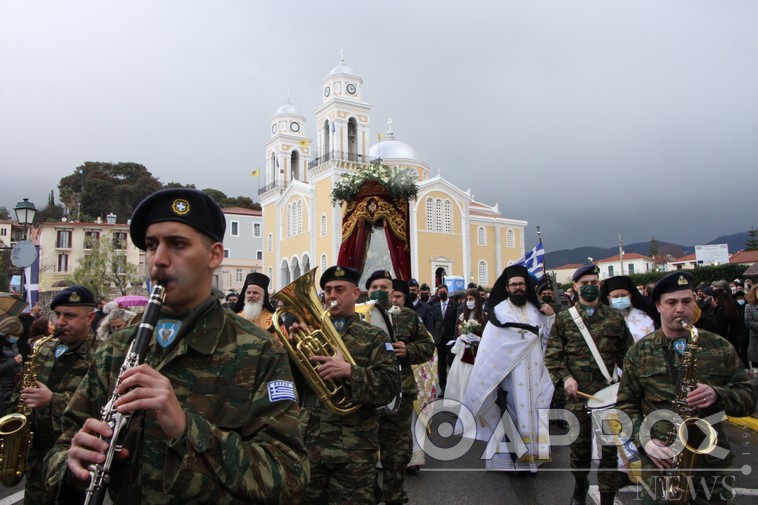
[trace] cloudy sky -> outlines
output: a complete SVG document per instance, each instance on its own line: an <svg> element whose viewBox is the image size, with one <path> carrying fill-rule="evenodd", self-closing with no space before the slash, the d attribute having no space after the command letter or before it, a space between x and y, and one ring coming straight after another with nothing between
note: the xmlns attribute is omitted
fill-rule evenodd
<svg viewBox="0 0 758 505"><path fill-rule="evenodd" d="M10 209L24 196L42 207L59 180L85 161L129 161L143 164L163 182L175 181L219 189L231 196L257 196L258 181L248 173L264 164L264 145L270 135L270 117L288 96L307 118L306 133L315 138L314 112L320 104L321 79L337 64L343 49L346 63L364 78L363 97L372 104L371 135L384 131L391 116L396 137L411 145L432 168L486 204L498 203L504 216L528 220L527 245L534 244L539 223L547 250L590 245L613 246L621 232L626 243L659 239L692 245L757 226L754 196L758 183L758 2L751 0L603 0L381 1L132 0L128 2L5 0L0 5L0 204Z"/></svg>

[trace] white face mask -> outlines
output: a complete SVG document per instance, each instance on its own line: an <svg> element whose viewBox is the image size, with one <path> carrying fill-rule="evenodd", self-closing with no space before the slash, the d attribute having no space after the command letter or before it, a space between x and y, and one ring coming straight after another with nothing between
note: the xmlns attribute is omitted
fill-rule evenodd
<svg viewBox="0 0 758 505"><path fill-rule="evenodd" d="M473 301L468 301L467 300L466 305L469 310L473 310L475 307L475 302Z"/></svg>
<svg viewBox="0 0 758 505"><path fill-rule="evenodd" d="M617 298L611 298L611 306L617 310L621 310L631 307L631 302L630 297L621 297Z"/></svg>

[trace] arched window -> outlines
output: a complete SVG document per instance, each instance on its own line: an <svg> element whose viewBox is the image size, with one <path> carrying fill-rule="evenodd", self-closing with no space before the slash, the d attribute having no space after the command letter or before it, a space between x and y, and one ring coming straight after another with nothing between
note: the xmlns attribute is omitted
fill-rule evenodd
<svg viewBox="0 0 758 505"><path fill-rule="evenodd" d="M355 119L351 117L348 121L347 128L348 140L347 138L348 154L348 161L358 161L357 154L357 123Z"/></svg>
<svg viewBox="0 0 758 505"><path fill-rule="evenodd" d="M291 152L290 158L291 176L292 180L304 181L303 173L302 175L301 170L301 166L299 152L295 150Z"/></svg>
<svg viewBox="0 0 758 505"><path fill-rule="evenodd" d="M303 204L302 200L298 200L296 204L297 209L296 224L296 234L301 234L303 231Z"/></svg>
<svg viewBox="0 0 758 505"><path fill-rule="evenodd" d="M486 261L480 260L477 267L478 280L478 284L482 286L488 285L488 270Z"/></svg>
<svg viewBox="0 0 758 505"><path fill-rule="evenodd" d="M268 270L268 275L269 279L273 279L273 271L272 267L269 267Z"/></svg>
<svg viewBox="0 0 758 505"><path fill-rule="evenodd" d="M432 198L426 198L426 212L427 226L427 230L432 231L434 228L434 203Z"/></svg>
<svg viewBox="0 0 758 505"><path fill-rule="evenodd" d="M273 236L274 235L270 234L268 236L268 250L270 253L273 249Z"/></svg>
<svg viewBox="0 0 758 505"><path fill-rule="evenodd" d="M323 273L328 267L326 254L322 254L321 257L320 263L321 273Z"/></svg>
<svg viewBox="0 0 758 505"><path fill-rule="evenodd" d="M444 231L448 233L453 233L452 214L452 205L449 199L444 202L444 224L445 226Z"/></svg>
<svg viewBox="0 0 758 505"><path fill-rule="evenodd" d="M290 273L289 264L287 260L283 258L281 265L280 270L281 288L289 284L290 284Z"/></svg>
<svg viewBox="0 0 758 505"><path fill-rule="evenodd" d="M320 236L323 236L322 237L327 235L327 218L326 214L323 214L320 219Z"/></svg>
<svg viewBox="0 0 758 505"><path fill-rule="evenodd" d="M487 244L486 235L486 231L484 227L483 226L479 226L477 230L477 244L480 246L486 246Z"/></svg>
<svg viewBox="0 0 758 505"><path fill-rule="evenodd" d="M435 202L435 225L434 229L439 232L443 230L443 217L442 202L439 198Z"/></svg>
<svg viewBox="0 0 758 505"><path fill-rule="evenodd" d="M302 267L301 268L303 273L310 271L311 268L310 263L310 258L308 254L304 254L302 257L301 262Z"/></svg>
<svg viewBox="0 0 758 505"><path fill-rule="evenodd" d="M506 247L510 248L514 248L515 246L515 235L513 230L512 229L508 229L506 235Z"/></svg>
<svg viewBox="0 0 758 505"><path fill-rule="evenodd" d="M291 203L287 205L286 216L287 214L287 237L291 237L293 234L293 206Z"/></svg>

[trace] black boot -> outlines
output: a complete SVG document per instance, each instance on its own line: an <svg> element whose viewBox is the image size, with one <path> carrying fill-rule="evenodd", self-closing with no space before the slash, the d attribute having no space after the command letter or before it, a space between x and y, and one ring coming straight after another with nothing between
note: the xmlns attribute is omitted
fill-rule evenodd
<svg viewBox="0 0 758 505"><path fill-rule="evenodd" d="M600 495L600 505L614 505L615 499L615 493L611 492L601 492Z"/></svg>
<svg viewBox="0 0 758 505"><path fill-rule="evenodd" d="M586 505L586 499L589 486L588 477L575 477L575 487L570 504L571 505Z"/></svg>

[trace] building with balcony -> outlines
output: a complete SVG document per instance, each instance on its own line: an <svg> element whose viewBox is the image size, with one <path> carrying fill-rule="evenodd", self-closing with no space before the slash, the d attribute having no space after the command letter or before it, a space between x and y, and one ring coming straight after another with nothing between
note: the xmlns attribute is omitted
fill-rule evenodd
<svg viewBox="0 0 758 505"><path fill-rule="evenodd" d="M474 200L470 192L460 189L439 175L431 176L431 167L421 159L413 148L395 137L390 120L385 137L372 145L369 125L371 106L363 97L363 79L341 61L321 81L322 104L315 111L316 138L313 142L305 135L306 117L288 100L270 119L271 136L265 147L265 184L258 190L263 212L263 273L272 278L272 289L279 289L315 266L322 270L336 263L341 243L342 207L331 205L331 189L341 176L359 167L378 162L391 167L401 167L413 169L418 177L418 196L410 204L411 274L421 283L438 284L445 275L460 276L484 286L491 286L507 264L523 255L525 221L503 217L496 204L490 205Z"/></svg>
<svg viewBox="0 0 758 505"><path fill-rule="evenodd" d="M225 294L231 291L239 292L242 288L247 274L256 271L261 273L263 261L263 219L261 210L254 210L238 207L222 208L226 221L226 229L224 237L224 260L214 273L214 286Z"/></svg>

